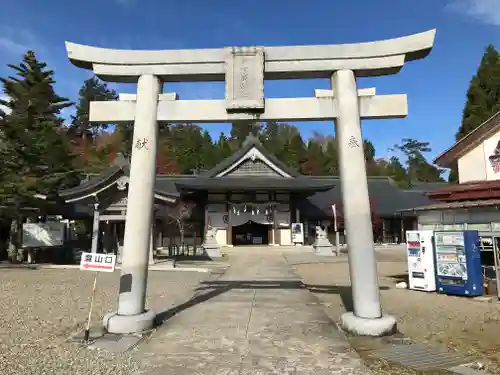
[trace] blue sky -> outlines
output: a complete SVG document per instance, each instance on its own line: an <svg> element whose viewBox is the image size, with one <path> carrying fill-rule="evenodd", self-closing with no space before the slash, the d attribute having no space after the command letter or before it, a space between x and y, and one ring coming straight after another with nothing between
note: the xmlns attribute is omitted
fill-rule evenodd
<svg viewBox="0 0 500 375"><path fill-rule="evenodd" d="M313 0L255 0L251 1L223 0L99 0L74 1L50 0L0 0L3 18L0 27L0 77L11 73L6 63L19 63L22 53L31 48L54 70L58 93L75 100L81 83L91 74L68 63L64 47L64 41L111 48L156 49L216 48L229 46L331 44L370 41L397 37L437 28L435 47L426 59L407 64L399 75L360 79L360 87L376 87L378 94L408 94L409 116L405 119L363 121L363 136L374 142L379 157L389 156L388 148L403 138L413 138L431 142L432 152L428 157L433 157L451 145L460 122L469 80L475 72L487 43L493 43L500 49L500 0ZM326 80L278 81L266 82L265 91L266 97L294 97L313 96L314 88L330 88ZM224 98L223 83L198 83L194 84L166 84L164 92L177 91L182 99L211 99ZM334 134L332 122L297 123L305 139L315 130L324 134ZM228 133L231 125L207 124L207 128L215 138L222 131ZM135 93L135 84L111 85L120 92Z"/></svg>

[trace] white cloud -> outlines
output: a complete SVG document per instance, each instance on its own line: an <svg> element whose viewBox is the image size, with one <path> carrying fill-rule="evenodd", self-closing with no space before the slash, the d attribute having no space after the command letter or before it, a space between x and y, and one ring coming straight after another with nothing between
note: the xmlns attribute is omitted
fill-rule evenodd
<svg viewBox="0 0 500 375"><path fill-rule="evenodd" d="M470 17L486 24L497 26L500 26L500 0L452 0L447 3L446 9L460 13Z"/></svg>
<svg viewBox="0 0 500 375"><path fill-rule="evenodd" d="M17 54L21 54L27 51L29 48L28 46L13 39L5 36L0 36L0 49L6 52L8 52Z"/></svg>
<svg viewBox="0 0 500 375"><path fill-rule="evenodd" d="M15 28L7 26L0 27L0 48L4 53L2 57L14 54L23 54L31 49L37 51L38 53L45 52L46 48L40 41L34 33L26 29ZM0 60L0 64L4 62Z"/></svg>
<svg viewBox="0 0 500 375"><path fill-rule="evenodd" d="M63 43L53 44L50 43L34 30L6 25L0 25L0 76L4 77L8 75L17 74L7 67L7 64L13 64L17 65L28 50L34 51L38 60L47 63L49 69L55 69L56 89L60 95L67 96L73 96L78 90L83 80L78 73L78 69L70 67L67 63L67 58ZM1 88L0 84L0 96L2 95ZM58 91L63 89L63 92ZM77 81L75 83L75 76Z"/></svg>
<svg viewBox="0 0 500 375"><path fill-rule="evenodd" d="M10 109L2 105L0 105L0 110L4 111L6 114L10 113ZM3 94L0 94L0 99L4 100L8 100L8 97Z"/></svg>

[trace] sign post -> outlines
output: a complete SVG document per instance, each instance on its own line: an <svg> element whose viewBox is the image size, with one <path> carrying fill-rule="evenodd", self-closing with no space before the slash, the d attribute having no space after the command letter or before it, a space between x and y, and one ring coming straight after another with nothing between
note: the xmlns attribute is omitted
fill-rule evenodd
<svg viewBox="0 0 500 375"><path fill-rule="evenodd" d="M114 272L116 263L116 255L112 254L92 253L83 252L81 258L80 266L80 270L87 271L94 271L95 273L89 311L86 328L84 332L84 344L89 342L90 329L92 312L95 298L95 294L96 290L97 280L99 272Z"/></svg>
<svg viewBox="0 0 500 375"><path fill-rule="evenodd" d="M86 328L84 332L84 343L88 343L89 341L90 328L91 322L91 318L93 307L95 295L97 279L99 273L95 271L95 274L91 299L89 311Z"/></svg>

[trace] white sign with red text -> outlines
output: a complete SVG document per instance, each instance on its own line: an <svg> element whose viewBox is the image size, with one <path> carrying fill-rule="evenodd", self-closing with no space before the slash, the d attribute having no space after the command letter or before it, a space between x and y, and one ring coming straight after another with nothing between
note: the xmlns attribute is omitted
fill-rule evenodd
<svg viewBox="0 0 500 375"><path fill-rule="evenodd" d="M80 266L80 270L94 271L105 272L114 272L115 268L116 260L116 255L112 254L93 253L83 252L81 258Z"/></svg>

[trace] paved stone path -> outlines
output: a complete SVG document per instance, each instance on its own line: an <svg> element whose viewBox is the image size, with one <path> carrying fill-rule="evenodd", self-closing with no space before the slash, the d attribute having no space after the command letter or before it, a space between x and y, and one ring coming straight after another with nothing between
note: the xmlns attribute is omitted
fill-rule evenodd
<svg viewBox="0 0 500 375"><path fill-rule="evenodd" d="M304 287L287 262L282 252L267 248L262 250L252 249L247 252L240 250L231 252L229 256L231 267L221 276L214 280L201 283L195 302L164 323L147 342L140 345L141 356L146 363L155 369L147 374L169 375L192 374L302 374L344 374L369 374L358 355L352 350L343 335L325 313L315 297Z"/></svg>

